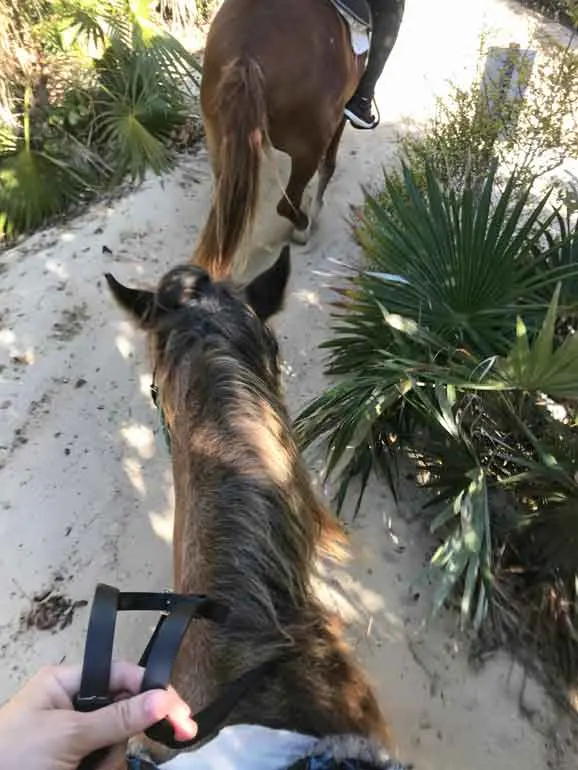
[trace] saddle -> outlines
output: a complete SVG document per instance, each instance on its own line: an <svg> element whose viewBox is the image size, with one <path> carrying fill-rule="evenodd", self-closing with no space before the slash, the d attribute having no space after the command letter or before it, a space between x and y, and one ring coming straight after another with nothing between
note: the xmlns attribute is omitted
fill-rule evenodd
<svg viewBox="0 0 578 770"><path fill-rule="evenodd" d="M347 25L349 29L352 48L356 55L362 55L366 53L370 46L372 26L372 19L371 10L367 0L328 0L330 2Z"/></svg>

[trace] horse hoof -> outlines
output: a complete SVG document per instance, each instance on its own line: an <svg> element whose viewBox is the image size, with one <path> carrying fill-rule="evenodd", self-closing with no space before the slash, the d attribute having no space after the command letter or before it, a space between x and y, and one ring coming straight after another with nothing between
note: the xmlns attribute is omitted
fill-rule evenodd
<svg viewBox="0 0 578 770"><path fill-rule="evenodd" d="M302 245L306 245L308 242L311 234L311 230L309 226L304 230L299 230L294 228L291 235L291 239L295 244Z"/></svg>

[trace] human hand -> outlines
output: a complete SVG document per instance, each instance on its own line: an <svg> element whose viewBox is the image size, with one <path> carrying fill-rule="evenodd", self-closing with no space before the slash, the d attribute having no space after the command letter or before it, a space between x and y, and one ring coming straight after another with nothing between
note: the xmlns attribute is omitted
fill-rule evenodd
<svg viewBox="0 0 578 770"><path fill-rule="evenodd" d="M81 760L96 749L113 747L99 766L99 770L123 767L127 740L165 717L171 721L177 740L186 740L195 736L197 727L190 717L190 709L172 688L166 690L154 690L138 694L144 672L144 668L128 663L121 662L112 664L110 690L116 700L112 705L89 713L81 713L74 710L72 702L80 687L81 666L61 666L43 669L0 709L0 765L8 770L76 770Z"/></svg>

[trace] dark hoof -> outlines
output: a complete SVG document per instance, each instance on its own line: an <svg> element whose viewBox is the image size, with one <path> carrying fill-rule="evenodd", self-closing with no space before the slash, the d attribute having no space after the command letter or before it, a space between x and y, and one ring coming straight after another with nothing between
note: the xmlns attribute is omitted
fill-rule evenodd
<svg viewBox="0 0 578 770"><path fill-rule="evenodd" d="M297 210L290 204L288 200L284 198L278 203L277 210L278 215L288 219L293 225L295 229L305 231L309 225L309 220L306 214L302 210Z"/></svg>

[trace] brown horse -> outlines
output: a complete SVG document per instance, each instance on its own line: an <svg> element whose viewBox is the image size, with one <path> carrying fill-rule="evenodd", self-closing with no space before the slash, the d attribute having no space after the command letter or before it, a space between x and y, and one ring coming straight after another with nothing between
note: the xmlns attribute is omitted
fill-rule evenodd
<svg viewBox="0 0 578 770"><path fill-rule="evenodd" d="M239 726L243 723L310 736L312 753L329 750L372 759L375 767L395 767L385 755L390 736L370 683L344 643L339 625L315 596L312 583L319 554L343 555L345 535L315 494L293 436L288 415L282 401L277 342L266 320L280 309L289 273L289 254L286 246L276 264L242 290L226 282L214 282L205 271L192 265L174 268L162 278L156 292L126 288L110 276L106 276L116 300L148 334L161 409L170 433L175 494L174 551L174 579L177 592L207 594L232 608L232 626L218 627L196 620L193 633L184 639L172 683L195 710L214 700L231 681L269 660L277 661L271 672L240 700L224 724ZM158 759L162 747L145 743Z"/></svg>
<svg viewBox="0 0 578 770"><path fill-rule="evenodd" d="M291 157L290 179L277 208L277 213L291 221L297 241L304 243L309 236L311 225L322 205L324 192L335 170L337 150L345 126L344 107L356 89L364 67L365 57L354 54L347 25L329 0L225 0L212 23L206 44L201 89L201 101L206 137L216 181L212 207L193 260L218 278L229 274L239 245L253 223L258 202L262 153L273 147ZM301 209L302 195L317 169L320 175L312 211L308 215Z"/></svg>

